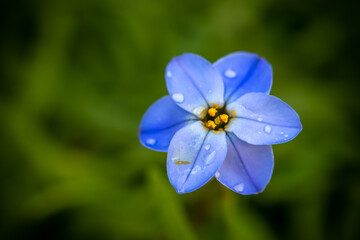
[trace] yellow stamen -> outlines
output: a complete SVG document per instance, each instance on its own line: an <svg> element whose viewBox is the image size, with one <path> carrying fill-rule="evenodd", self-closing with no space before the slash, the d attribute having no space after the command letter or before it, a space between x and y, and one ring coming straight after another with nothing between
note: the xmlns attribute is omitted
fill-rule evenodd
<svg viewBox="0 0 360 240"><path fill-rule="evenodd" d="M221 114L220 117L221 121L225 123L229 122L228 121L229 116L226 114ZM216 119L215 120L216 122Z"/></svg>
<svg viewBox="0 0 360 240"><path fill-rule="evenodd" d="M214 117L217 111L215 108L211 108L208 110L208 114L212 117Z"/></svg>
<svg viewBox="0 0 360 240"><path fill-rule="evenodd" d="M219 117L220 116L216 117L214 121L216 125L219 125L221 122Z"/></svg>
<svg viewBox="0 0 360 240"><path fill-rule="evenodd" d="M205 125L206 125L207 128L211 128L215 129L216 125L214 122L215 121L209 120L208 120Z"/></svg>

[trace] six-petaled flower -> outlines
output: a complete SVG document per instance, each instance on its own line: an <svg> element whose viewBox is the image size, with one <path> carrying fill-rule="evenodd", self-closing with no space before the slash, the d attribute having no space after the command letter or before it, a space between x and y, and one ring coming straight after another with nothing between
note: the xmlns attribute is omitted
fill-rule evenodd
<svg viewBox="0 0 360 240"><path fill-rule="evenodd" d="M165 77L168 90L170 95L163 97L150 106L142 119L139 136L142 144L150 149L168 152L167 159L167 169L169 180L178 193L186 193L196 190L210 180L213 176L224 185L234 191L243 194L255 194L264 190L271 177L274 164L274 159L271 145L286 142L294 138L302 129L299 117L293 109L278 98L269 95L272 83L272 69L270 64L263 58L255 54L243 52L236 52L222 58L213 64L198 55L187 53L172 59L166 69Z"/></svg>

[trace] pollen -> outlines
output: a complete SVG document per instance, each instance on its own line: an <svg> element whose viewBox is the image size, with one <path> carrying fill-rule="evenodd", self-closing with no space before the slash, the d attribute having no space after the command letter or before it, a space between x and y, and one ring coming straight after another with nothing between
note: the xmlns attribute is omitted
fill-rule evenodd
<svg viewBox="0 0 360 240"><path fill-rule="evenodd" d="M175 164L178 166L182 164L188 164L192 163L188 161L184 161L178 160L180 161L176 161Z"/></svg>
<svg viewBox="0 0 360 240"><path fill-rule="evenodd" d="M226 114L222 114L218 117L220 117L220 119L223 123L227 123L228 121L229 116ZM216 119L215 120L216 122Z"/></svg>
<svg viewBox="0 0 360 240"><path fill-rule="evenodd" d="M217 112L218 111L214 108L210 108L208 111L209 116L214 117L215 117L215 115Z"/></svg>
<svg viewBox="0 0 360 240"><path fill-rule="evenodd" d="M210 128L215 129L216 127L216 123L215 125L214 121L210 120L205 123L205 124L207 128Z"/></svg>
<svg viewBox="0 0 360 240"><path fill-rule="evenodd" d="M231 112L232 117L236 118L234 117L236 117L236 112L237 111L233 110Z"/></svg>

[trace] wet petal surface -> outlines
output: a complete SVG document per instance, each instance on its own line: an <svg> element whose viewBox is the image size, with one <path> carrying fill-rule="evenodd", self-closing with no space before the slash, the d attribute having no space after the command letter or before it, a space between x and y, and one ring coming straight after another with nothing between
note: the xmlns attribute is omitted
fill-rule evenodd
<svg viewBox="0 0 360 240"><path fill-rule="evenodd" d="M212 104L216 104L223 107L224 99L224 87L222 79L219 73L212 65L212 64L205 59L195 54L186 53L180 56L173 58L167 67L165 76L168 90L170 95L179 106L184 109L195 114L198 112L201 107L205 108Z"/></svg>
<svg viewBox="0 0 360 240"><path fill-rule="evenodd" d="M273 96L262 93L250 93L243 96L234 102L227 106L228 112L236 112L236 117L232 119L227 129L228 132L233 132L242 140L248 143L258 145L268 145L281 143L289 141L298 135L298 133L302 130L302 126L298 114L287 104L278 98Z"/></svg>
<svg viewBox="0 0 360 240"><path fill-rule="evenodd" d="M176 132L178 130L183 127L188 123L192 121L198 119L194 116L176 105L169 96L165 96L160 99L150 106L144 115L140 125L140 130L139 134L140 142L145 146L151 149L159 151L167 151L170 141Z"/></svg>
<svg viewBox="0 0 360 240"><path fill-rule="evenodd" d="M218 70L221 74L224 82L225 92L225 100L229 103L234 101L243 95L250 92L260 92L269 94L272 84L272 68L270 64L263 58L256 54L244 52L237 52L228 55L220 59L213 64Z"/></svg>
<svg viewBox="0 0 360 240"><path fill-rule="evenodd" d="M181 129L176 133L171 141L169 148L167 160L167 169L169 180L178 193L185 193L193 191L199 188L212 178L223 162L225 158L227 150L226 136L225 132L221 132L215 133L204 128L201 122L194 122Z"/></svg>
<svg viewBox="0 0 360 240"><path fill-rule="evenodd" d="M271 146L252 145L240 140L232 133L227 133L228 150L227 155L225 160L218 172L215 175L218 181L235 192L246 195L249 194L255 194L263 191L270 180L274 165L274 160L272 148Z"/></svg>

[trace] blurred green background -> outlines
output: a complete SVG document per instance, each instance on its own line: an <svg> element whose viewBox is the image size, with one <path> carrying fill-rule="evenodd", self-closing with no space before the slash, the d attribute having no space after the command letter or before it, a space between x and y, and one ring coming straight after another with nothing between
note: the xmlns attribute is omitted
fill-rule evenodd
<svg viewBox="0 0 360 240"><path fill-rule="evenodd" d="M0 239L7 239L208 239L359 239L360 208L359 147L358 133L360 113L358 108L360 79L359 45L360 41L358 6L356 1L324 1L251 0L246 1L224 0L182 1L168 0L85 0L11 1L5 0L0 3L0 192ZM187 52L194 52L213 62L226 54L240 50L259 53L272 64L274 72L273 94L284 100L298 112L303 124L303 130L296 139L288 143L274 146L275 167L272 179L263 194L248 196L237 195L214 180L195 192L179 196L168 181L166 171L166 154L149 150L140 145L137 135L141 117L150 104L167 93L164 77L164 69L172 57Z"/></svg>

